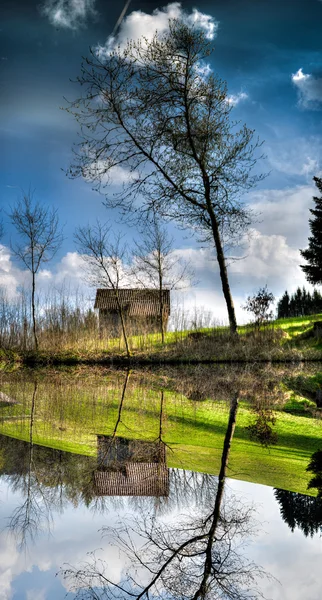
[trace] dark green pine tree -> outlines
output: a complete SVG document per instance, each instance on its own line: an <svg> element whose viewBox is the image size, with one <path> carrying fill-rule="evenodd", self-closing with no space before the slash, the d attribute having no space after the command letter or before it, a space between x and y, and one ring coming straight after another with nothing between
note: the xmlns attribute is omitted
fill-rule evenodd
<svg viewBox="0 0 322 600"><path fill-rule="evenodd" d="M322 298L320 293L315 289L314 290L312 297L312 314L316 314L322 311Z"/></svg>
<svg viewBox="0 0 322 600"><path fill-rule="evenodd" d="M300 250L301 254L308 264L301 266L305 274L308 281L313 284L322 284L322 178L314 177L313 179L320 193L320 197L313 197L315 204L315 208L309 210L313 216L309 221L310 229L312 234L308 240L309 244L307 249L303 250Z"/></svg>
<svg viewBox="0 0 322 600"><path fill-rule="evenodd" d="M303 314L303 312L302 307L303 309L302 302L302 291L300 287L298 287L294 295L293 296L294 302L294 306L295 316L302 316Z"/></svg>
<svg viewBox="0 0 322 600"><path fill-rule="evenodd" d="M307 315L310 314L310 295L307 291L303 285L302 292L302 313L303 315Z"/></svg>
<svg viewBox="0 0 322 600"><path fill-rule="evenodd" d="M277 307L277 314L278 318L282 318L289 317L290 315L290 298L288 293L286 289L284 294L280 300L279 301Z"/></svg>

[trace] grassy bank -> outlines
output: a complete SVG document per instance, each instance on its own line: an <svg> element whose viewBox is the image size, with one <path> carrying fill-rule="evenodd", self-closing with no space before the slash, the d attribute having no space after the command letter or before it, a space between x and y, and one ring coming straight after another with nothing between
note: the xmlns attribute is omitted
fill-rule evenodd
<svg viewBox="0 0 322 600"><path fill-rule="evenodd" d="M122 338L78 339L77 343L69 341L65 338L56 341L52 346L48 344L37 353L30 351L2 351L3 361L30 366L53 365L75 365L79 364L90 365L124 365L128 364L137 365L209 362L240 362L267 361L280 362L317 361L322 360L322 340L314 335L313 322L322 321L322 314L278 320L263 327L259 330L251 324L239 327L239 337L231 335L228 328L220 327L172 332L166 333L164 345L159 334L149 334L129 337L130 358L128 358Z"/></svg>

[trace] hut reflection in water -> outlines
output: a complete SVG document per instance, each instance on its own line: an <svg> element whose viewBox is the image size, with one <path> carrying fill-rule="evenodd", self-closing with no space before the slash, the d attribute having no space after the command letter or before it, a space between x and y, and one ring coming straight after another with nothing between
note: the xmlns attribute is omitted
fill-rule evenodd
<svg viewBox="0 0 322 600"><path fill-rule="evenodd" d="M152 442L132 440L125 438L99 435L97 439L98 447L98 467L94 474L95 492L96 496L149 496L160 497L169 495L169 471L166 465L166 447L162 441Z"/></svg>

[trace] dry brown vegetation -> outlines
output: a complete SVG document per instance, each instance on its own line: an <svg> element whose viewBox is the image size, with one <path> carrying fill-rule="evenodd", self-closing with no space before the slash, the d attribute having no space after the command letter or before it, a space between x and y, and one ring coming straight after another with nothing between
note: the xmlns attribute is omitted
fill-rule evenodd
<svg viewBox="0 0 322 600"><path fill-rule="evenodd" d="M244 362L265 361L298 361L304 359L318 359L322 356L317 341L314 337L314 344L305 332L313 323L295 324L297 339L292 334L291 329L282 329L286 325L280 322L269 324L260 329L253 326L242 326L238 336L231 334L228 328L214 323L212 316L202 311L191 314L184 313L180 308L172 310L171 318L172 331L166 332L164 344L159 333L149 333L148 328L138 335L134 323L127 323L130 362L157 362L240 361ZM22 292L16 300L9 300L4 292L0 290L0 347L4 354L14 352L23 360L31 362L70 362L98 363L105 362L128 362L124 340L121 334L117 337L112 336L107 329L100 330L96 313L91 307L92 302L80 296L74 295L72 300L67 291L63 289L42 298L37 307L37 332L39 344L39 352L34 352L32 321L30 313L30 300L27 294Z"/></svg>

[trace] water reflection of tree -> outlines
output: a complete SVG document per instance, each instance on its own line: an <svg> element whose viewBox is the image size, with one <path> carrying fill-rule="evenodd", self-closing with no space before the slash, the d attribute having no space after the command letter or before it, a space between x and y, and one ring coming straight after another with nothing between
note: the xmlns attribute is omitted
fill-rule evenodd
<svg viewBox="0 0 322 600"><path fill-rule="evenodd" d="M269 365L262 366L250 365L234 367L223 365L212 372L207 365L198 365L181 371L180 376L174 371L169 373L170 384L177 391L181 390L190 400L197 401L211 400L216 401L229 399L233 390L238 388L240 392L240 399L246 402L253 417L251 423L246 429L251 440L259 443L266 448L277 443L278 439L274 426L276 425L277 417L275 410L284 400L284 392L280 385L282 374L278 372Z"/></svg>
<svg viewBox="0 0 322 600"><path fill-rule="evenodd" d="M8 521L8 528L16 537L20 546L24 547L29 543L34 543L39 535L44 532L50 533L54 512L62 513L68 502L72 502L76 507L84 498L84 491L87 474L93 469L93 459L39 446L34 444L34 428L36 409L37 383L34 384L29 421L29 441L27 442L4 436L0 436L0 449L2 450L4 459L0 470L0 474L4 475L12 491L22 496L22 501L14 510Z"/></svg>
<svg viewBox="0 0 322 600"><path fill-rule="evenodd" d="M314 452L306 470L309 472L313 473L313 477L311 479L308 484L308 489L316 489L318 498L322 498L322 450L317 450L319 451Z"/></svg>
<svg viewBox="0 0 322 600"><path fill-rule="evenodd" d="M46 495L48 502L51 498L52 510L62 511L69 501L76 507L82 503L86 504L86 498L84 492L88 476L96 464L96 458L74 454L50 448L34 445L31 478L31 482L41 488L41 494ZM13 492L17 492L25 496L29 477L29 443L4 436L0 436L0 448L4 453L5 459L0 470L0 474L4 475Z"/></svg>
<svg viewBox="0 0 322 600"><path fill-rule="evenodd" d="M76 506L82 502L93 510L104 512L114 501L109 497L98 497L95 488L93 474L97 467L95 459L43 448L34 444L34 427L36 420L37 395L40 387L35 383L33 389L29 425L29 446L24 442L13 441L21 456L21 466L17 466L15 471L9 468L9 477L14 490L20 491L24 496L24 503L17 508L11 520L11 527L25 544L27 538L34 539L39 532L50 525L53 511L63 511L65 505L69 500ZM154 416L158 424L154 440L161 445L165 443L166 423L166 397L164 387L168 388L172 381L188 397L190 388L196 389L199 380L203 397L217 398L228 401L232 396L232 391L241 388L239 395L235 393L236 403L231 403L230 414L236 416L239 397L268 406L274 390L274 377L268 369L262 384L267 391L260 396L259 380L250 369L228 371L223 369L218 372L202 368L185 371L175 370L164 378L156 377L155 396L159 396L159 407ZM170 498L158 498L144 499L134 497L124 502L137 512L151 510L154 519L156 514L160 515L171 512L175 506L181 506L185 498L187 502L193 501L203 509L215 503L215 496L222 516L222 490L226 474L227 463L221 468L222 478L216 481L210 476L172 470L170 479L171 493ZM113 442L120 434L120 424L124 428L124 408L130 375L128 371L123 376L122 389L111 437ZM133 373L139 390L142 381L146 383L149 374L140 375ZM211 513L204 519L207 526L215 520L215 514ZM202 540L210 533L203 529L200 521ZM122 501L119 497L114 502L114 507L120 507ZM20 453L19 444L24 445ZM118 383L121 375L117 373ZM5 463L8 464L7 451Z"/></svg>
<svg viewBox="0 0 322 600"><path fill-rule="evenodd" d="M301 529L306 537L311 536L312 538L314 534L322 531L322 499L302 494L279 489L275 489L274 494L280 508L281 516L293 532L297 528Z"/></svg>
<svg viewBox="0 0 322 600"><path fill-rule="evenodd" d="M22 479L17 479L13 487L19 487L24 496L24 500L22 504L16 507L11 516L9 522L9 530L15 534L21 546L25 546L29 538L34 541L37 536L44 526L50 531L51 519L51 508L52 502L51 493L51 488L49 488L49 496L44 492L48 490L40 485L34 467L34 447L33 436L35 419L36 401L38 385L35 380L32 397L29 422L29 440L27 458L27 468Z"/></svg>
<svg viewBox="0 0 322 600"><path fill-rule="evenodd" d="M304 535L313 537L315 533L322 532L322 450L318 450L312 454L311 458L306 470L314 475L308 483L308 489L317 489L317 497L314 497L298 493L278 489L274 490L275 497L279 504L282 518L288 525L293 532L297 527L303 531Z"/></svg>
<svg viewBox="0 0 322 600"><path fill-rule="evenodd" d="M253 422L246 428L249 433L250 439L259 443L263 446L267 448L272 445L277 444L278 438L277 433L272 429L276 423L276 417L271 409L260 409L256 411L256 416Z"/></svg>
<svg viewBox="0 0 322 600"><path fill-rule="evenodd" d="M28 419L28 442L17 440L4 436L0 436L0 448L3 452L3 462L0 468L0 474L4 474L13 492L21 493L24 501L16 507L9 520L9 527L19 540L20 545L25 545L29 542L34 542L39 534L44 531L50 531L53 512L62 512L69 501L76 507L82 502L93 511L104 513L108 508L108 504L112 504L111 498L99 497L96 492L93 475L97 467L97 459L43 447L34 444L34 430L36 419L37 396L39 388L38 381L34 381ZM125 373L117 414L110 441L111 446L116 441L119 427L122 423L122 416L130 372ZM161 390L160 412L158 419L158 431L156 441L161 447L162 441L162 427L164 416L164 394Z"/></svg>
<svg viewBox="0 0 322 600"><path fill-rule="evenodd" d="M196 505L192 514L186 514L177 519L175 524L143 514L134 527L131 523L123 522L121 527L105 531L106 535L111 535L130 560L131 564L121 582L110 580L106 565L95 558L81 568L68 567L62 571L65 578L69 580L78 599L103 598L158 598L189 599L193 600L210 598L238 600L256 598L261 595L257 586L257 577L264 574L262 570L243 556L241 547L252 531L251 510L242 506L235 500L224 502L224 490L230 449L235 427L240 393L236 392L231 402L228 422L223 445L220 470L217 485L212 498L212 510L199 508L200 514L196 514ZM135 542L139 535L139 547ZM138 579L142 574L142 582Z"/></svg>

